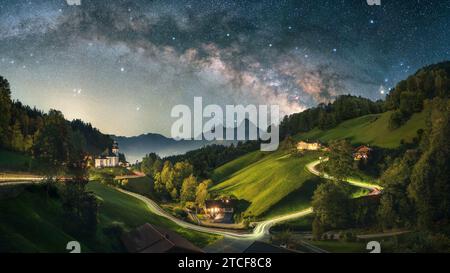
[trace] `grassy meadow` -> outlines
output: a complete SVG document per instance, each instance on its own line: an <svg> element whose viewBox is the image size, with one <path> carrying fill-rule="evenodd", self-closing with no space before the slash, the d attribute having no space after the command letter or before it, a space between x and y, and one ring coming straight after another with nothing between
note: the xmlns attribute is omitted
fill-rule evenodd
<svg viewBox="0 0 450 273"><path fill-rule="evenodd" d="M0 149L0 171L30 171L33 166L33 160L29 155L23 154L17 152L13 152L5 150Z"/></svg>
<svg viewBox="0 0 450 273"><path fill-rule="evenodd" d="M108 236L102 231L106 228L119 224L126 230L134 228L147 222L174 230L195 244L201 247L205 246L219 238L218 236L187 230L166 219L152 213L143 202L128 195L119 192L113 188L96 182L90 182L87 189L97 195L100 202L99 208L97 233L95 238L77 238L63 231L63 210L61 200L57 198L49 198L42 189L28 188L15 198L0 200L0 252L66 252L66 244L70 241L78 241L82 244L82 252L124 252L123 247L117 237Z"/></svg>
<svg viewBox="0 0 450 273"><path fill-rule="evenodd" d="M387 112L380 114L368 115L345 121L334 128L329 130L324 130L314 129L306 133L302 133L296 136L298 140L302 139L319 140L323 142L327 142L331 140L342 139L348 139L354 144L367 144L383 148L396 148L400 146L402 139L406 142L411 142L417 135L417 131L420 129L425 128L426 110L419 113L416 113L402 126L396 129L392 130L388 128L389 118L392 112Z"/></svg>
<svg viewBox="0 0 450 273"><path fill-rule="evenodd" d="M271 216L288 213L299 209L308 207L313 192L317 185L316 177L308 172L305 168L305 165L318 158L319 154L314 152L307 153L302 156L292 155L285 151L280 150L272 153L263 153L258 151L239 158L224 165L216 169L213 174L215 178L221 178L224 180L216 180L216 184L210 190L217 194L231 194L250 203L249 207L245 210L245 214L261 217ZM240 169L235 165L241 165Z"/></svg>

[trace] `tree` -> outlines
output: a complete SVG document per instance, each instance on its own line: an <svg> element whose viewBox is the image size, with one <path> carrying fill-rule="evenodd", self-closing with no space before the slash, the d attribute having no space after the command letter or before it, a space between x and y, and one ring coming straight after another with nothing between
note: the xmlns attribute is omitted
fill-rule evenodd
<svg viewBox="0 0 450 273"><path fill-rule="evenodd" d="M450 101L436 98L431 104L431 112L428 121L429 125L422 140L421 144L422 154L412 169L411 182L408 188L408 193L416 205L417 209L418 224L420 228L427 229L438 228L435 224L448 222L450 218L450 182L449 177L450 169L449 165L450 159L450 145L448 139L450 135Z"/></svg>
<svg viewBox="0 0 450 273"><path fill-rule="evenodd" d="M335 183L331 182L327 182L320 185L315 191L312 200L313 211L314 211L316 220L324 227L339 228L346 227L346 226L351 218L350 215L350 199L346 191L340 186Z"/></svg>
<svg viewBox="0 0 450 273"><path fill-rule="evenodd" d="M102 172L100 173L99 174L99 179L101 183L108 185L115 185L115 175L110 173Z"/></svg>
<svg viewBox="0 0 450 273"><path fill-rule="evenodd" d="M384 187L380 202L380 206L378 212L380 222L383 228L389 229L395 227L401 227L413 225L415 221L415 213L411 199L406 194L409 183L412 170L412 167L417 160L417 151L411 150L406 152L403 158L397 159L383 174L380 180Z"/></svg>
<svg viewBox="0 0 450 273"><path fill-rule="evenodd" d="M200 207L204 207L205 203L205 201L209 198L208 187L213 184L212 180L208 179L210 180L205 180L199 184L196 190L196 197L195 201L198 206Z"/></svg>
<svg viewBox="0 0 450 273"><path fill-rule="evenodd" d="M33 148L34 155L52 166L51 169L57 169L55 168L69 162L71 150L70 132L65 119L61 112L54 110L50 110L48 114L44 118L44 126L37 136L37 138Z"/></svg>
<svg viewBox="0 0 450 273"><path fill-rule="evenodd" d="M450 184L448 179L450 146L447 139L450 132L450 102L446 99L435 98L425 109L430 109L426 129L420 139L419 148L407 151L401 158L397 159L391 167L386 170L381 179L384 186L379 212L380 221L385 228L409 226L416 226L424 230L440 229L440 224L448 223L450 216Z"/></svg>
<svg viewBox="0 0 450 273"><path fill-rule="evenodd" d="M127 162L125 154L121 153L119 153L119 161L122 162Z"/></svg>
<svg viewBox="0 0 450 273"><path fill-rule="evenodd" d="M25 143L24 138L22 134L20 123L17 120L12 129L11 143L10 146L13 150L20 151L25 151Z"/></svg>
<svg viewBox="0 0 450 273"><path fill-rule="evenodd" d="M399 128L405 121L407 119L404 115L400 110L396 110L390 115L388 124L388 128L392 130Z"/></svg>
<svg viewBox="0 0 450 273"><path fill-rule="evenodd" d="M154 177L157 172L161 172L163 165L161 159L158 155L154 153L149 153L151 154L146 155L143 159L140 166L141 172L151 177Z"/></svg>
<svg viewBox="0 0 450 273"><path fill-rule="evenodd" d="M171 195L173 199L173 194L176 193L172 190L176 187L174 187L173 179L174 181L173 172L173 168L172 164L168 161L165 162L160 174L160 181L161 185L164 185L166 193L172 194Z"/></svg>
<svg viewBox="0 0 450 273"><path fill-rule="evenodd" d="M10 96L11 94L9 82L7 80L0 76L0 146L6 146L8 141L7 136L7 132L8 130L11 117L11 110L12 102Z"/></svg>
<svg viewBox="0 0 450 273"><path fill-rule="evenodd" d="M79 131L74 131L69 128L68 127L68 131L69 151L69 161L71 162L75 162L80 160L84 158L85 152L87 149L87 145L86 140L83 134Z"/></svg>
<svg viewBox="0 0 450 273"><path fill-rule="evenodd" d="M324 225L323 225L318 217L315 217L312 223L312 235L314 240L321 240L323 235L325 231L324 229Z"/></svg>
<svg viewBox="0 0 450 273"><path fill-rule="evenodd" d="M295 153L297 150L296 141L290 136L289 136L285 138L281 145L281 148L284 150L288 151L290 153Z"/></svg>
<svg viewBox="0 0 450 273"><path fill-rule="evenodd" d="M165 185L162 181L161 176L161 172L159 172L155 174L154 179L154 188L155 192L159 193L161 195L165 195L163 194L167 193Z"/></svg>
<svg viewBox="0 0 450 273"><path fill-rule="evenodd" d="M341 181L348 177L352 173L353 160L353 149L349 142L345 140L338 140L330 142L330 151L328 156L329 158L328 162L326 163L328 168L332 175L337 179Z"/></svg>
<svg viewBox="0 0 450 273"><path fill-rule="evenodd" d="M191 202L195 201L196 197L196 191L198 184L197 179L192 175L191 174L188 178L184 179L181 190L180 194L180 198L183 203L187 202Z"/></svg>
<svg viewBox="0 0 450 273"><path fill-rule="evenodd" d="M66 230L73 234L80 234L90 236L95 236L97 225L98 204L95 195L86 191L85 187L88 181L82 178L74 178L74 179L65 181L62 195L63 201L63 207L65 220L64 224Z"/></svg>
<svg viewBox="0 0 450 273"><path fill-rule="evenodd" d="M173 171L173 183L175 188L180 189L185 178L186 178L193 174L193 166L187 161L181 161L183 162L178 162L174 164Z"/></svg>

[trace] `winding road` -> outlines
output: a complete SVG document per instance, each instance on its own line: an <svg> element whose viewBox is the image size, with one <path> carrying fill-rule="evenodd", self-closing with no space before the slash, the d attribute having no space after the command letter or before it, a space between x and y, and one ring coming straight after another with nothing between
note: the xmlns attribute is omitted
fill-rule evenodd
<svg viewBox="0 0 450 273"><path fill-rule="evenodd" d="M297 218L307 215L312 213L312 207L301 211L286 215L277 217L263 221L255 223L255 227L251 233L247 232L241 232L233 230L228 230L208 227L196 225L191 223L187 222L175 217L163 209L154 201L144 196L118 188L117 190L125 194L129 195L138 199L145 203L150 210L154 213L170 220L182 227L196 231L214 234L236 239L250 240L254 241L260 239L269 233L270 228L274 225L280 222Z"/></svg>
<svg viewBox="0 0 450 273"><path fill-rule="evenodd" d="M224 236L225 238L232 239L234 242L237 238L239 241L246 240L250 242L263 239L265 236L269 235L269 231L271 227L278 223L299 218L313 213L312 207L303 210L254 223L254 229L250 232L241 232L234 230L221 229L196 225L177 218L167 212L154 201L142 195L118 188L116 190L140 200L146 204L150 211L162 217L169 219L180 226L191 230ZM0 180L0 186L18 185L40 183L42 179L36 178L32 179L23 177L23 179L16 177L15 176L13 181L5 181L8 179L3 176L3 180ZM312 174L331 180L335 180L336 179L326 173L322 173L316 169L316 166L328 159L324 159L311 162L304 167ZM380 190L383 188L378 185L350 179L345 180L345 181L355 186L373 190L375 189Z"/></svg>
<svg viewBox="0 0 450 273"><path fill-rule="evenodd" d="M276 224L286 221L296 219L313 213L312 207L303 210L254 223L254 229L250 232L240 232L233 230L228 230L202 226L197 225L184 221L173 216L160 207L156 202L144 196L121 189L117 189L121 192L134 197L144 202L153 213L166 218L185 228L197 231L219 235L230 238L245 240L259 240L263 238L267 235L269 235L270 228ZM335 180L336 179L326 173L322 173L316 169L317 165L328 160L329 159L324 159L311 162L304 167L312 174L331 180ZM355 186L372 190L376 189L380 190L383 188L378 185L349 178L344 181Z"/></svg>

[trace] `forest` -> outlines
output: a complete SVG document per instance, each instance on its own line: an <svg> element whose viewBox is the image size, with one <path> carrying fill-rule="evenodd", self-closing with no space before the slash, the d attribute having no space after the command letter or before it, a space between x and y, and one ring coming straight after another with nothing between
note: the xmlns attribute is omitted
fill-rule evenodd
<svg viewBox="0 0 450 273"><path fill-rule="evenodd" d="M69 162L75 158L79 158L85 155L91 155L99 153L112 144L112 139L107 135L103 134L97 129L90 124L79 120L68 121L60 111L51 109L47 114L35 108L24 105L20 102L11 98L11 91L9 83L6 79L0 76L0 112L2 113L0 117L0 149L17 152L29 155L36 159L61 163L65 163Z"/></svg>

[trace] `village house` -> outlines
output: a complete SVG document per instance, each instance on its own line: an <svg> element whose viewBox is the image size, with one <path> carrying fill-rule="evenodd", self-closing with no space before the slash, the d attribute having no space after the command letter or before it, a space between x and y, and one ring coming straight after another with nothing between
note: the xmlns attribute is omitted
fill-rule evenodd
<svg viewBox="0 0 450 273"><path fill-rule="evenodd" d="M232 222L232 218L234 211L234 201L228 198L222 198L224 199L214 200L206 200L204 210L206 215L215 222L220 222L227 223Z"/></svg>
<svg viewBox="0 0 450 273"><path fill-rule="evenodd" d="M304 141L301 141L297 143L297 150L302 151L306 150L315 151L320 150L322 149L322 145L318 142L309 143Z"/></svg>
<svg viewBox="0 0 450 273"><path fill-rule="evenodd" d="M95 158L95 168L114 167L116 167L120 165L119 154L119 147L117 142L114 142L112 147L111 149L109 148L102 153L99 157Z"/></svg>
<svg viewBox="0 0 450 273"><path fill-rule="evenodd" d="M357 147L354 152L353 155L355 161L364 160L370 159L369 158L370 154L372 151L373 150L369 147L364 145Z"/></svg>
<svg viewBox="0 0 450 273"><path fill-rule="evenodd" d="M203 251L199 248L175 232L147 223L129 232L124 233L121 237L121 241L129 253L203 253Z"/></svg>

